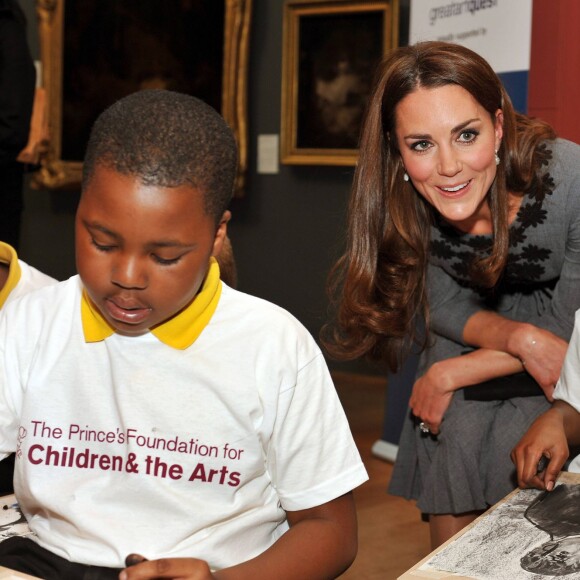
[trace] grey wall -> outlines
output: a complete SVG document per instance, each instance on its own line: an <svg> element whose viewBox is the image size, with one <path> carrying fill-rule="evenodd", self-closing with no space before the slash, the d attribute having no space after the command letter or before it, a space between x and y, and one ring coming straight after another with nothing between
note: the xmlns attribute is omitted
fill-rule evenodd
<svg viewBox="0 0 580 580"><path fill-rule="evenodd" d="M245 198L233 202L231 208L233 215L230 231L238 266L240 289L277 303L291 312L317 337L326 315L325 279L330 268L339 253L343 242L345 210L353 169L349 167L280 166L279 175L257 175L256 170L256 143L258 134L278 134L280 129L283 0L254 0L250 65L249 101L250 165ZM74 274L73 230L74 212L78 197L78 193L26 191L21 257L60 280ZM329 360L331 368L374 374L381 371L363 362L339 364ZM34 0L21 0L31 22L30 39L34 54L38 56L38 44L35 32Z"/></svg>

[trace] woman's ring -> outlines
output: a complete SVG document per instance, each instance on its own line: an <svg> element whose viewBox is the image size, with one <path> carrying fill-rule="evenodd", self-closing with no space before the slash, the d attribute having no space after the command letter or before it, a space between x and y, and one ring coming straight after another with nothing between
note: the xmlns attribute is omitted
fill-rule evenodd
<svg viewBox="0 0 580 580"><path fill-rule="evenodd" d="M430 431L430 429L428 425L424 422L420 422L419 427L422 433L429 433Z"/></svg>

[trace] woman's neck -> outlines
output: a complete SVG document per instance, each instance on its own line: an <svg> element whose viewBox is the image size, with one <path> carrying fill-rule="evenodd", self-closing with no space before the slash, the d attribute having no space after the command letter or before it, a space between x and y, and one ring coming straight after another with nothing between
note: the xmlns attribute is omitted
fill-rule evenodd
<svg viewBox="0 0 580 580"><path fill-rule="evenodd" d="M492 215L487 198L482 203L477 212L467 220L465 220L460 223L451 223L452 226L464 233L472 235L491 235L493 231ZM515 194L509 193L508 225L510 225L515 221L521 205L523 196L520 194Z"/></svg>

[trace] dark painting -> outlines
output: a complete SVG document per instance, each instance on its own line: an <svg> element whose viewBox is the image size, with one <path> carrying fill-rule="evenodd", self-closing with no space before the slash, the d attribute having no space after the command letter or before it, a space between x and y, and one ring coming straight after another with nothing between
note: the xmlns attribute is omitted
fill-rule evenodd
<svg viewBox="0 0 580 580"><path fill-rule="evenodd" d="M357 149L360 128L369 95L375 69L383 54L384 11L369 11L362 13L314 15L302 17L300 23L299 54L299 83L297 135L297 148L320 148Z"/></svg>
<svg viewBox="0 0 580 580"><path fill-rule="evenodd" d="M66 0L64 18L64 40L62 115L62 158L71 161L82 161L91 126L97 117L105 108L125 95L145 88L162 88L196 95L219 111L221 107L223 61L223 40L225 5L224 1L212 0Z"/></svg>

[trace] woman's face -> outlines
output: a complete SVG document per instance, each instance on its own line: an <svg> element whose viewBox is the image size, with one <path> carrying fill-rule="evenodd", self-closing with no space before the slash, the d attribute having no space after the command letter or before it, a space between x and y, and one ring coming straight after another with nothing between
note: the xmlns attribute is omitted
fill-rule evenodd
<svg viewBox="0 0 580 580"><path fill-rule="evenodd" d="M473 233L484 233L490 230L490 214L486 197L496 174L495 151L499 148L502 136L503 113L498 109L493 120L488 113L469 92L457 85L447 85L431 89L420 88L406 96L396 107L396 137L404 166L415 188L441 215L446 221L463 231Z"/></svg>

